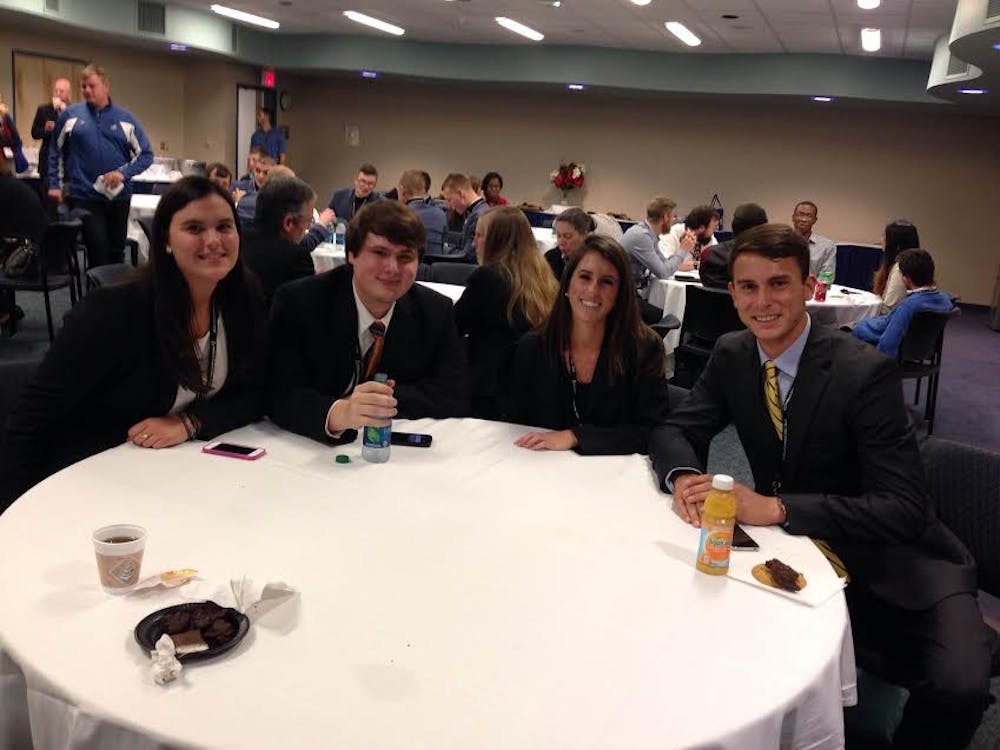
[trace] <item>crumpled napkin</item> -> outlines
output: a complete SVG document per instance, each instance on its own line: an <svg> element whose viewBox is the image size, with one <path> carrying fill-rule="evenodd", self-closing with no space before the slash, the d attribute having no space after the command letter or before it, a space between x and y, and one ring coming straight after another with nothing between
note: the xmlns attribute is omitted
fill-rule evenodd
<svg viewBox="0 0 1000 750"><path fill-rule="evenodd" d="M93 185L94 190L100 193L111 200L118 195L124 188L125 184L124 182L119 183L116 188L110 188L106 183L102 174L95 181Z"/></svg>
<svg viewBox="0 0 1000 750"><path fill-rule="evenodd" d="M252 623L256 623L261 617L285 604L298 595L298 591L284 582L270 582L264 585L259 598L253 602L248 602L252 595L252 581L245 576L238 579L231 579L230 584L236 604L236 608L245 613Z"/></svg>
<svg viewBox="0 0 1000 750"><path fill-rule="evenodd" d="M184 667L176 657L175 646L170 636L165 633L156 642L156 650L150 652L151 656L151 671L154 682L159 685L164 685L176 679Z"/></svg>

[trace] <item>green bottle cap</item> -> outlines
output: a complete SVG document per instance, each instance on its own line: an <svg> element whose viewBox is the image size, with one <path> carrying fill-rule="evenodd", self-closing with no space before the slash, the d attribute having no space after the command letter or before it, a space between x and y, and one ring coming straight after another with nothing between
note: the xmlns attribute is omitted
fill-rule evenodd
<svg viewBox="0 0 1000 750"><path fill-rule="evenodd" d="M338 454L335 459L336 463L341 464L346 464L350 462L350 457L345 454Z"/></svg>

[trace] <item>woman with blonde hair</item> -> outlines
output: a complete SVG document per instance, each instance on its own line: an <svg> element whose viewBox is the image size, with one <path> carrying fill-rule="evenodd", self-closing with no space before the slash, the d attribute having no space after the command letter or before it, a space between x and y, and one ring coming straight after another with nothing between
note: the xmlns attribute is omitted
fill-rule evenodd
<svg viewBox="0 0 1000 750"><path fill-rule="evenodd" d="M502 418L505 413L506 376L515 344L524 333L543 324L552 308L559 287L538 249L528 221L519 208L497 207L482 215L477 226L475 244L480 267L469 277L465 291L455 306L456 321L460 332L468 336L470 391L473 416L485 418Z"/></svg>

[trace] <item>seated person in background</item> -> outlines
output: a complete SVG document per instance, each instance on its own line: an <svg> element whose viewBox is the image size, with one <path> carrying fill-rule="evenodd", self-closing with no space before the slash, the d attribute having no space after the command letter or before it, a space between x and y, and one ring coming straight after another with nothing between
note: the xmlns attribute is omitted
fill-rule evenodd
<svg viewBox="0 0 1000 750"><path fill-rule="evenodd" d="M717 244L714 234L718 226L718 215L716 209L703 204L690 210L682 223L670 227L669 231L663 233L659 241L659 250L667 257L687 254L695 261L699 260L703 251ZM688 268L681 268L678 270L689 270L696 265L692 263Z"/></svg>
<svg viewBox="0 0 1000 750"><path fill-rule="evenodd" d="M206 176L213 182L221 187L229 193L232 189L232 174L227 166L219 162L212 162L206 168Z"/></svg>
<svg viewBox="0 0 1000 750"><path fill-rule="evenodd" d="M474 188L472 178L468 175L457 173L450 173L445 179L442 185L442 195L448 203L451 210L457 214L463 215L462 230L461 258L456 257L456 260L464 259L465 263L476 263L476 254L474 244L475 229L480 215L489 210L489 206Z"/></svg>
<svg viewBox="0 0 1000 750"><path fill-rule="evenodd" d="M897 357L900 344L915 314L925 311L948 312L954 308L954 300L952 296L938 289L934 281L935 268L933 259L928 251L921 249L908 249L898 255L897 261L907 297L888 313L877 317L864 319L855 324L852 332L857 338L875 345L879 351L891 357Z"/></svg>
<svg viewBox="0 0 1000 750"><path fill-rule="evenodd" d="M508 201L501 194L504 185L503 180L500 174L496 172L488 172L484 177L482 181L482 192L484 199L490 207L502 206L508 205Z"/></svg>
<svg viewBox="0 0 1000 750"><path fill-rule="evenodd" d="M721 336L697 384L651 437L650 454L663 491L673 493L674 511L697 528L712 477L703 473L711 439L733 422L754 474L755 489L736 484L736 521L747 525L780 525L791 534L814 537L835 568L851 576L846 595L855 642L885 658L880 675L911 690L893 748L964 748L974 733L989 699L991 655L997 668L996 633L985 625L976 603L975 565L966 549L936 517L924 479L916 440L903 401L897 364L834 328L812 324L805 306L814 290L807 241L788 225L767 224L743 232L733 252L731 290L736 308L747 329Z"/></svg>
<svg viewBox="0 0 1000 750"><path fill-rule="evenodd" d="M424 172L416 170L408 170L401 175L397 189L400 201L415 211L424 225L427 234L426 247L423 254L433 256L441 256L443 252L443 239L446 228L446 216L443 210L430 202L425 187Z"/></svg>
<svg viewBox="0 0 1000 750"><path fill-rule="evenodd" d="M264 186L256 195L256 211L252 230L245 234L244 262L261 283L265 304L269 308L276 289L286 282L314 274L314 269L309 250L299 244L312 225L316 196L310 185L293 176L273 176L273 172Z"/></svg>
<svg viewBox="0 0 1000 750"><path fill-rule="evenodd" d="M0 149L10 148L14 173L20 173L28 170L29 164L23 153L22 140L3 100L2 94L0 94ZM39 164L39 174L44 173L44 165Z"/></svg>
<svg viewBox="0 0 1000 750"><path fill-rule="evenodd" d="M258 158L255 173L255 191L244 196L236 202L238 218L244 231L252 231L254 219L256 212L256 205L258 194L263 188L271 177L287 177L294 176L294 172L287 166L274 164L270 156L263 156Z"/></svg>
<svg viewBox="0 0 1000 750"><path fill-rule="evenodd" d="M8 251L16 245L18 240L28 240L38 246L49 223L49 217L38 194L28 184L14 176L14 155L11 147L3 147L0 151L0 243L0 259L5 259ZM16 330L17 322L23 314L15 304L14 289L2 289L0 293L0 326L5 334L12 335Z"/></svg>
<svg viewBox="0 0 1000 750"><path fill-rule="evenodd" d="M11 414L0 457L0 509L42 479L72 463L126 441L145 448L164 448L193 439L208 439L258 419L262 412L264 318L261 303L241 260L236 216L230 195L203 177L185 177L173 184L160 200L154 218L149 260L130 282L93 291L68 313L62 329L30 383L23 390Z"/></svg>
<svg viewBox="0 0 1000 750"><path fill-rule="evenodd" d="M329 444L351 442L363 425L382 425L390 418L451 417L467 416L466 366L462 343L455 328L453 304L448 298L414 282L421 251L426 240L424 226L414 211L394 201L378 201L362 209L348 225L346 236L347 265L281 286L273 300L270 324L270 419L280 427ZM378 371L389 375L388 385L371 380Z"/></svg>
<svg viewBox="0 0 1000 750"><path fill-rule="evenodd" d="M255 146L250 149L247 159L247 173L240 177L232 186L233 196L236 203L245 195L254 192L258 189L256 183L256 170L259 159L263 156L269 156L266 151L262 146Z"/></svg>
<svg viewBox="0 0 1000 750"><path fill-rule="evenodd" d="M669 278L678 270L690 270L694 266L688 254L695 244L694 238L685 239L687 250L665 257L660 251L658 245L660 235L668 232L673 221L676 203L669 198L656 197L647 205L647 219L635 224L625 231L621 244L628 256L637 294L640 300L640 312L643 323L654 324L663 318L663 310L647 303L652 277L663 279Z"/></svg>
<svg viewBox="0 0 1000 750"><path fill-rule="evenodd" d="M515 343L526 332L541 325L551 311L558 287L538 250L534 236L523 212L514 207L500 207L483 214L477 224L477 251L479 266L469 277L463 294L455 305L455 316L459 332L468 336L469 364L469 390L473 416L495 420L504 417L510 365Z"/></svg>
<svg viewBox="0 0 1000 750"><path fill-rule="evenodd" d="M906 297L906 291L897 262L897 257L901 251L920 247L918 229L910 222L902 219L891 222L885 227L882 240L883 254L881 262L873 277L872 285L874 293L882 298L881 314L887 313Z"/></svg>
<svg viewBox="0 0 1000 750"><path fill-rule="evenodd" d="M374 189L377 183L378 175L376 167L369 163L363 163L359 168L354 178L352 187L345 187L334 192L327 207L333 210L336 218L348 221L363 207L384 197Z"/></svg>
<svg viewBox="0 0 1000 750"><path fill-rule="evenodd" d="M554 274L557 281L561 279L568 257L582 246L584 238L590 233L594 231L595 225L593 219L581 209L574 207L565 210L558 215L552 224L556 237L556 246L545 253L544 258Z"/></svg>
<svg viewBox="0 0 1000 750"><path fill-rule="evenodd" d="M810 273L819 278L821 273L828 273L831 279L835 278L836 266L836 246L832 240L811 231L818 218L818 206L811 201L800 201L794 208L792 219L792 226L809 242L810 260Z"/></svg>
<svg viewBox="0 0 1000 750"><path fill-rule="evenodd" d="M663 341L642 323L627 258L620 245L602 236L588 235L580 250L569 257L554 308L542 329L523 336L514 355L509 421L545 428L544 432L531 431L516 439L515 445L534 450L574 450L581 454L624 454L648 452L649 431L666 419L669 410Z"/></svg>
<svg viewBox="0 0 1000 750"><path fill-rule="evenodd" d="M748 229L767 223L768 219L765 210L754 202L738 205L734 212L732 223L733 238L706 248L699 264L699 276L704 287L727 289L730 281L730 257L740 234Z"/></svg>

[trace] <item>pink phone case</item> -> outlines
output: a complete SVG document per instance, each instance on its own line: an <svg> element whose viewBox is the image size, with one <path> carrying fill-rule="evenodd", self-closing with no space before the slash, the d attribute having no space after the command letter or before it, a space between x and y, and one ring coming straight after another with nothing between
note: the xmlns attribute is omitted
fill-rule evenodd
<svg viewBox="0 0 1000 750"><path fill-rule="evenodd" d="M241 454L218 449L212 446L223 444L219 442L213 442L202 448L202 452L210 454L250 461L257 460L267 453L263 447L255 448L253 453L246 455ZM250 446L240 446L249 448Z"/></svg>

